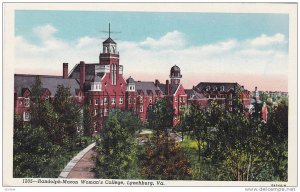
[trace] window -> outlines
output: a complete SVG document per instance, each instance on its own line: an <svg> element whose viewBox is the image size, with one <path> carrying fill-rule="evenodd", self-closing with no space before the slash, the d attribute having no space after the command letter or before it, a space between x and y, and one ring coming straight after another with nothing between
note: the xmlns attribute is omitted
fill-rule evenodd
<svg viewBox="0 0 300 192"><path fill-rule="evenodd" d="M134 105L136 103L136 99L134 97Z"/></svg>
<svg viewBox="0 0 300 192"><path fill-rule="evenodd" d="M115 102L115 98L113 97L111 100L111 104L113 104L114 106Z"/></svg>
<svg viewBox="0 0 300 192"><path fill-rule="evenodd" d="M224 91L224 86L221 86L220 90L223 91Z"/></svg>
<svg viewBox="0 0 300 192"><path fill-rule="evenodd" d="M206 91L209 91L210 90L210 86L207 86L206 89Z"/></svg>
<svg viewBox="0 0 300 192"><path fill-rule="evenodd" d="M149 97L149 103L152 103L152 97Z"/></svg>
<svg viewBox="0 0 300 192"><path fill-rule="evenodd" d="M23 113L23 120L25 121L29 121L30 119L30 113L27 111Z"/></svg>
<svg viewBox="0 0 300 192"><path fill-rule="evenodd" d="M232 101L229 101L229 105L232 105Z"/></svg>
<svg viewBox="0 0 300 192"><path fill-rule="evenodd" d="M103 105L103 99L100 99L100 105Z"/></svg>
<svg viewBox="0 0 300 192"><path fill-rule="evenodd" d="M140 109L141 114L143 111L143 106L141 104Z"/></svg>
<svg viewBox="0 0 300 192"><path fill-rule="evenodd" d="M97 109L94 110L94 114L96 117L97 113Z"/></svg>
<svg viewBox="0 0 300 192"><path fill-rule="evenodd" d="M232 92L229 96L230 99L232 99Z"/></svg>
<svg viewBox="0 0 300 192"><path fill-rule="evenodd" d="M24 105L23 104L22 100L20 100L19 103L20 106Z"/></svg>
<svg viewBox="0 0 300 192"><path fill-rule="evenodd" d="M30 98L25 98L24 101L24 105L25 107L29 107L30 105Z"/></svg>
<svg viewBox="0 0 300 192"><path fill-rule="evenodd" d="M108 109L106 107L104 110L104 116L107 116L108 114Z"/></svg>
<svg viewBox="0 0 300 192"><path fill-rule="evenodd" d="M90 106L92 104L92 100L90 98Z"/></svg>
<svg viewBox="0 0 300 192"><path fill-rule="evenodd" d="M107 104L108 102L108 101L107 97L104 97L104 104Z"/></svg>
<svg viewBox="0 0 300 192"><path fill-rule="evenodd" d="M112 71L112 85L116 85L116 72L117 68L116 64L113 64L111 69Z"/></svg>
<svg viewBox="0 0 300 192"><path fill-rule="evenodd" d="M175 102L177 102L177 97L175 97Z"/></svg>
<svg viewBox="0 0 300 192"><path fill-rule="evenodd" d="M128 102L129 102L130 105L132 103L132 99L130 97Z"/></svg>
<svg viewBox="0 0 300 192"><path fill-rule="evenodd" d="M152 110L152 105L149 105L148 108L150 110Z"/></svg>
<svg viewBox="0 0 300 192"><path fill-rule="evenodd" d="M123 104L123 97L120 97L119 100L119 104Z"/></svg>
<svg viewBox="0 0 300 192"><path fill-rule="evenodd" d="M232 107L229 107L229 111L232 111Z"/></svg>
<svg viewBox="0 0 300 192"><path fill-rule="evenodd" d="M98 99L95 99L95 105L98 105Z"/></svg>
<svg viewBox="0 0 300 192"><path fill-rule="evenodd" d="M141 104L142 102L143 104L143 96L139 96L141 97L139 99L141 100L139 100Z"/></svg>
<svg viewBox="0 0 300 192"><path fill-rule="evenodd" d="M182 102L182 97L179 97L179 100L181 104Z"/></svg>

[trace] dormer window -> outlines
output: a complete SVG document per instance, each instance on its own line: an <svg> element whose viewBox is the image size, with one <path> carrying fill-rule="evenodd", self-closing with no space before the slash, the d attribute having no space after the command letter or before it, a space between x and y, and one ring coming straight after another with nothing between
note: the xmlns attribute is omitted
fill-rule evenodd
<svg viewBox="0 0 300 192"><path fill-rule="evenodd" d="M207 86L206 89L206 91L209 91L210 90L210 86Z"/></svg>
<svg viewBox="0 0 300 192"><path fill-rule="evenodd" d="M26 121L30 121L30 113L27 111L23 113L23 120Z"/></svg>
<svg viewBox="0 0 300 192"><path fill-rule="evenodd" d="M25 107L29 107L30 105L30 98L25 98L24 101L24 105Z"/></svg>
<svg viewBox="0 0 300 192"><path fill-rule="evenodd" d="M91 87L91 91L101 91L101 86L100 82L92 82Z"/></svg>

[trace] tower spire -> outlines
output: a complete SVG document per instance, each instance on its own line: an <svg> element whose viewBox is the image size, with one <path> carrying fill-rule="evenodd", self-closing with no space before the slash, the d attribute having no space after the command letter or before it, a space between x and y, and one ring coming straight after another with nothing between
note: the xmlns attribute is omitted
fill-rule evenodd
<svg viewBox="0 0 300 192"><path fill-rule="evenodd" d="M109 24L109 39L110 37L110 22Z"/></svg>

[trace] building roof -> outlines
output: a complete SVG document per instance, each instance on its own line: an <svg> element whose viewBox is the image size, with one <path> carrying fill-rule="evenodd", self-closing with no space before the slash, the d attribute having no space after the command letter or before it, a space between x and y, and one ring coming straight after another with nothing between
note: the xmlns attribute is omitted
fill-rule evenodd
<svg viewBox="0 0 300 192"><path fill-rule="evenodd" d="M185 89L185 91L187 95L188 99L205 99L208 97L206 97L201 93L199 93L192 89Z"/></svg>
<svg viewBox="0 0 300 192"><path fill-rule="evenodd" d="M92 80L93 82L101 82L101 78L102 76L101 76L101 73L100 76L98 74L94 76L93 80ZM101 77L100 76L101 76Z"/></svg>
<svg viewBox="0 0 300 192"><path fill-rule="evenodd" d="M70 88L71 95L74 96L76 95L76 89L79 89L80 87L78 83L75 79L65 79L61 76L57 76L37 75L33 75L15 74L14 77L14 89L17 94L17 96L22 96L22 89L27 88L30 90L34 84L37 76L39 76L42 84L41 86L43 91L46 87L50 92L53 97L56 93L56 90L58 85L63 85Z"/></svg>
<svg viewBox="0 0 300 192"><path fill-rule="evenodd" d="M155 86L154 82L147 82L135 81L135 86L137 91L140 92L142 91L144 94L145 95L158 95L159 91L160 91L158 87Z"/></svg>
<svg viewBox="0 0 300 192"><path fill-rule="evenodd" d="M96 75L97 75L101 78L103 77L104 73L97 73L97 72L100 68L101 67L99 63L92 63L88 64L85 64L85 81L93 81ZM80 66L81 65L77 64L76 65L70 73L69 78L78 79L80 78Z"/></svg>
<svg viewBox="0 0 300 192"><path fill-rule="evenodd" d="M128 83L135 83L134 79L130 76L126 81Z"/></svg>
<svg viewBox="0 0 300 192"><path fill-rule="evenodd" d="M171 74L173 72L180 72L180 68L176 65L175 65L171 68L170 72L171 70Z"/></svg>
<svg viewBox="0 0 300 192"><path fill-rule="evenodd" d="M221 90L222 85L224 87L224 91L227 92L231 90L232 88L232 90L239 89L244 90L241 85L240 85L237 83L218 82L201 82L195 87L200 91L206 91L206 90L209 85L210 89L210 90L214 90L215 87L217 90Z"/></svg>
<svg viewBox="0 0 300 192"><path fill-rule="evenodd" d="M175 94L175 93L179 86L179 84L169 84L170 88L170 94ZM167 95L166 88L166 84L159 84L158 86L160 90L161 90L164 95Z"/></svg>
<svg viewBox="0 0 300 192"><path fill-rule="evenodd" d="M108 44L109 43L116 44L116 42L114 42L110 37L104 41L103 44Z"/></svg>

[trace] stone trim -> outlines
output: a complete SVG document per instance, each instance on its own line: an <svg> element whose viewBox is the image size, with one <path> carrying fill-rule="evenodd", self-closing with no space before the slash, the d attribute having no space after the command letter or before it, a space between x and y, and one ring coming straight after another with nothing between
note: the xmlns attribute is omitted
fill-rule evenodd
<svg viewBox="0 0 300 192"><path fill-rule="evenodd" d="M95 142L91 144L87 147L81 151L67 164L58 177L59 178L67 178L67 177L71 171L78 162L79 161L81 160L84 155L94 147L95 147L96 143L97 142Z"/></svg>

